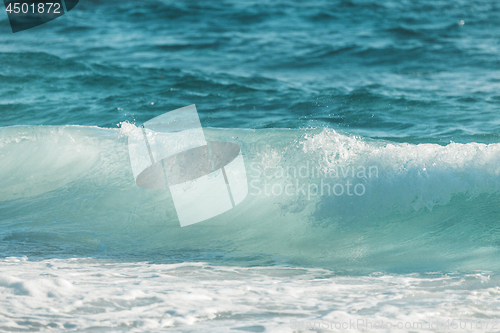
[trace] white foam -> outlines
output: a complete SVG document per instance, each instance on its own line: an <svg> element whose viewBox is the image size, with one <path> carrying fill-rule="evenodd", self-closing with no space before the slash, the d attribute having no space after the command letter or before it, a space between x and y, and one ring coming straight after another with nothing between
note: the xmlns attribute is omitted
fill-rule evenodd
<svg viewBox="0 0 500 333"><path fill-rule="evenodd" d="M309 325L331 325L323 331L336 330L334 324L353 321L403 323L439 323L442 331L448 320L457 319L471 323L489 323L491 328L500 313L500 297L499 277L487 273L446 275L437 273L425 275L379 275L355 277L335 276L329 271L318 269L275 267L255 267L251 268L212 266L200 263L169 264L127 263L87 259L58 259L35 261L10 259L0 260L0 327L5 330L50 329L84 331L99 327L100 331L113 331L125 329L132 332L155 331L172 328L186 332L218 332L251 331L290 332L294 329L306 331ZM359 326L356 332L374 331ZM465 328L460 332L477 331ZM392 330L377 329L383 333Z"/></svg>
<svg viewBox="0 0 500 333"><path fill-rule="evenodd" d="M304 154L318 157L318 166L328 169L340 167L356 169L361 166L367 169L375 166L379 176L364 180L365 186L370 193L364 199L372 201L371 205L383 206L403 212L425 208L432 210L434 206L448 204L454 195L465 195L470 199L486 193L500 193L500 144L490 144L470 143L466 144L452 143L445 146L434 144L422 144L392 143L362 140L358 137L343 135L331 130L326 129L317 134L307 135L301 143Z"/></svg>

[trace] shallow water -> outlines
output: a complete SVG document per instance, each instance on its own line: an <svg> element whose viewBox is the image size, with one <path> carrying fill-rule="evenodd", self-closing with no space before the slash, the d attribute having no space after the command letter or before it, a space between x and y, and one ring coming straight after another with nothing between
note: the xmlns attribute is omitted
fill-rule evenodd
<svg viewBox="0 0 500 333"><path fill-rule="evenodd" d="M30 262L25 257L3 259L0 274L0 285L9 296L2 301L2 306L9 310L0 328L11 331L65 329L85 332L106 331L124 331L137 332L167 330L182 332L214 331L223 332L245 331L249 332L331 331L350 331L361 332L402 330L415 331L457 331L464 332L495 331L500 323L497 316L499 304L498 277L482 274L449 274L435 273L400 275L373 275L353 277L337 276L328 270L295 268L278 266L253 268L217 266L205 263L169 263L123 262L112 260L78 259L55 259Z"/></svg>

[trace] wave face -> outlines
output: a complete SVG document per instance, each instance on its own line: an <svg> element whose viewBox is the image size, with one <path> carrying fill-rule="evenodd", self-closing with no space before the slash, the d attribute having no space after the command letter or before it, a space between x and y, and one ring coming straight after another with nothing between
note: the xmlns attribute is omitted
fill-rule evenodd
<svg viewBox="0 0 500 333"><path fill-rule="evenodd" d="M397 143L363 138L337 132L331 129L283 130L205 129L206 140L233 142L242 147L249 185L249 195L239 206L221 215L190 227L180 228L169 190L146 190L135 186L128 154L127 136L136 127L125 122L120 129L77 126L15 126L0 129L0 224L1 250L8 256L83 256L140 257L149 259L200 260L245 266L282 263L331 269L339 273L357 274L382 270L392 272L498 270L499 241L500 161L500 144L452 143L446 145Z"/></svg>

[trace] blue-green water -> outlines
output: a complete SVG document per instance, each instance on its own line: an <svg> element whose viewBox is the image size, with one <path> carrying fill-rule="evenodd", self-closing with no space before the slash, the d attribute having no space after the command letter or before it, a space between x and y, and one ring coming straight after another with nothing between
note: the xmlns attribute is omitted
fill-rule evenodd
<svg viewBox="0 0 500 333"><path fill-rule="evenodd" d="M440 309L444 317L471 312L470 318L498 318L498 303L487 303L499 293L496 282L500 261L500 1L325 1L101 1L81 1L71 12L43 26L12 34L6 14L0 15L0 252L7 275L12 257L32 260L38 265L54 267L67 258L93 258L92 266L118 265L113 274L145 275L144 262L162 265L181 263L203 263L218 265L222 279L232 279L231 267L301 267L315 278L328 280L353 275L352 284L379 286L392 273L400 277L392 299L402 298L411 275L425 278L419 288L431 294L430 284L455 273L466 293L486 293L476 308L465 301L451 309ZM244 155L250 195L237 207L206 222L181 229L169 191L143 190L134 184L126 139L135 127L160 114L195 103L208 141L237 142ZM167 324L130 323L118 316L113 324L96 317L74 327L135 327L139 330L178 327L202 320L206 314L185 315L185 303ZM420 303L408 300L397 315L385 311L387 303L378 303L368 315L406 320L419 311L430 317L431 297ZM363 195L314 193L315 186L343 184L363 185ZM274 305L264 302L263 323L242 327L248 331L276 330L265 318ZM17 294L37 294L28 287L17 287L18 279L0 277L0 287L15 289ZM322 307L286 315L301 318L323 318L330 303ZM217 310L206 318L239 321L240 311L224 317L229 310L216 304ZM278 171L304 167L314 174L285 176ZM363 296L368 307L386 285ZM138 264L137 272L123 273L122 263ZM313 170L340 170L336 179ZM277 193L288 184L293 184L292 194ZM302 285L289 270L279 273ZM376 175L358 175L358 170L377 170ZM46 319L31 319L44 327L52 327ZM10 329L23 326L19 321L2 325ZM338 321L345 313L330 313L330 317ZM28 276L44 269L27 267ZM314 275L315 269L332 271L325 275ZM318 301L328 288L316 289ZM439 298L448 293L446 285L439 292ZM356 307L348 301L341 306Z"/></svg>
<svg viewBox="0 0 500 333"><path fill-rule="evenodd" d="M139 124L163 112L196 103L204 126L228 128L282 128L327 127L365 136L413 143L428 142L473 142L496 143L498 133L500 4L496 1L385 1L317 1L306 3L299 1L226 1L215 3L199 1L146 1L142 3L118 1L83 1L76 11L50 23L22 33L12 34L5 14L1 23L1 98L2 126L21 125L77 125L115 127L118 122L127 121Z"/></svg>

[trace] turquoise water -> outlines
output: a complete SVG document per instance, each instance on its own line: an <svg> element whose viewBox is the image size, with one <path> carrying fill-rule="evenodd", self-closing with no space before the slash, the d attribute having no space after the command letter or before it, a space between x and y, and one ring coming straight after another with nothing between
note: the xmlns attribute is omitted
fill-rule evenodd
<svg viewBox="0 0 500 333"><path fill-rule="evenodd" d="M272 1L158 1L130 2L82 1L70 13L39 27L13 34L6 15L0 16L0 279L0 288L14 298L5 299L1 306L17 309L15 314L4 316L0 329L61 328L144 331L176 327L191 331L289 331L289 318L296 318L304 330L306 320L341 320L356 315L398 320L433 320L437 297L456 305L440 308L443 326L447 319L459 318L497 320L500 243L500 3L496 1ZM237 142L244 155L250 194L239 206L217 217L190 227L180 228L170 191L140 189L135 185L127 146L128 134L148 120L166 112L195 103L208 141ZM50 321L50 311L30 318L28 296L58 308L66 306L73 321L63 316ZM215 301L207 312L192 311L195 302L184 293L187 287ZM132 286L116 277L140 277L153 284L130 296ZM212 268L221 283L211 289L197 286ZM101 286L93 272L124 287L118 294ZM160 306L158 312L120 312L128 307ZM89 294L80 300L81 285L104 295L102 299ZM232 308L228 310L223 294L225 287L233 291ZM298 304L284 316L274 311L286 304ZM159 289L172 282L176 298ZM110 322L94 313L118 312ZM352 292L366 300L361 305L348 298ZM320 189L343 189L341 196ZM316 308L305 301L309 296L320 304ZM276 281L290 286L274 290ZM144 316L154 316L153 322L141 321ZM154 277L151 266L163 272ZM239 289L238 283L248 283L248 289ZM326 297L337 291L340 299ZM356 291L342 288L356 285Z"/></svg>

